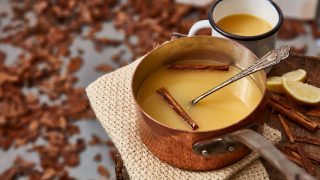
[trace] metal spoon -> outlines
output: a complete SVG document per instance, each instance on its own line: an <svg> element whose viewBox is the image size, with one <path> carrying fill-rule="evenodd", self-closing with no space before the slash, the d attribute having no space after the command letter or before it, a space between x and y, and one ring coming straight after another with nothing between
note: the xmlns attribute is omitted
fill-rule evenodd
<svg viewBox="0 0 320 180"><path fill-rule="evenodd" d="M251 74L256 72L274 65L282 61L280 60L286 59L289 55L290 50L290 46L286 45L284 45L277 49L273 50L269 52L253 64L236 75L232 77L226 81L210 90L201 95L193 100L192 99L192 104L194 105L204 98L216 91L238 80Z"/></svg>

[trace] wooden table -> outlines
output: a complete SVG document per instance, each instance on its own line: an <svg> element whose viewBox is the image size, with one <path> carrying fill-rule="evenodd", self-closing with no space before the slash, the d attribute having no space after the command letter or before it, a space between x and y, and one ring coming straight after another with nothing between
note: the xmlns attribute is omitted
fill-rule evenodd
<svg viewBox="0 0 320 180"><path fill-rule="evenodd" d="M303 69L307 71L307 83L309 83L320 87L320 58L316 57L311 57L294 54L291 54L288 59L273 67L272 71L270 72L268 76L277 76L275 75L281 76L283 73L298 69ZM276 146L282 146L289 143L285 136L281 127L277 119L276 113L271 113L271 109L267 109L269 115L268 119L267 124L277 129L282 132L282 141ZM288 125L293 133L299 135L305 135L319 137L320 139L320 130L313 133L305 129L290 121L288 121ZM116 158L116 167L115 167L117 179L121 180L124 179L129 179L129 178L122 163L121 157L118 155ZM264 160L262 158L262 162L265 166L271 180L281 180L285 179L283 175L277 170ZM316 156L320 157L320 146L308 145L304 145L306 152L311 153ZM296 105L295 107L301 112L305 115L308 108ZM320 179L320 165L316 165L317 179ZM314 117L309 118L320 123L320 118Z"/></svg>

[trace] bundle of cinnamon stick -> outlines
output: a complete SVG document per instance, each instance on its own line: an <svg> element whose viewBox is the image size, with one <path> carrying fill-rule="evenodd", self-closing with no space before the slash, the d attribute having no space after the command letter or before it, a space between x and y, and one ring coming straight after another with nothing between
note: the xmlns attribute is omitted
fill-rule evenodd
<svg viewBox="0 0 320 180"><path fill-rule="evenodd" d="M278 98L274 96L270 96L267 103L270 107L279 112L279 113L293 121L299 125L309 130L314 132L315 131L318 129L319 129L319 123L316 122L311 120L307 117L292 107L291 107L288 105L281 102Z"/></svg>
<svg viewBox="0 0 320 180"><path fill-rule="evenodd" d="M316 174L316 164L320 166L320 158L312 154L306 152L305 149L304 144L309 144L316 145L320 146L320 139L314 137L302 136L297 135L292 132L287 122L287 119L292 121L303 128L307 129L310 131L314 132L319 129L319 123L313 121L298 111L294 108L288 105L283 103L277 96L271 95L267 102L268 105L279 113L277 117L282 128L284 133L291 145L287 145L279 148L290 160L301 166L305 168L308 173L315 176Z"/></svg>

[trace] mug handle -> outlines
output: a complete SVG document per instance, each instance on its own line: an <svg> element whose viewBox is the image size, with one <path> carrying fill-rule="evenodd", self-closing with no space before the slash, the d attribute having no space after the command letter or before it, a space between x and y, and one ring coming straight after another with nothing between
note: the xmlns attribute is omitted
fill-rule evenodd
<svg viewBox="0 0 320 180"><path fill-rule="evenodd" d="M209 28L212 29L211 25L209 21L210 20L203 20L199 21L192 25L192 26L189 31L188 36L188 37L196 35L196 33L200 30L205 28Z"/></svg>
<svg viewBox="0 0 320 180"><path fill-rule="evenodd" d="M304 171L292 162L284 155L272 144L269 142L261 135L250 128L251 129L245 129L234 132L230 134L225 137L221 138L206 140L199 142L195 143L193 146L194 151L208 157L212 153L218 152L222 152L222 149L226 149L232 151L235 147L239 146L238 142L246 146L252 150L257 152L268 162L274 167L280 171L281 173L285 175L288 180L314 180L316 179Z"/></svg>

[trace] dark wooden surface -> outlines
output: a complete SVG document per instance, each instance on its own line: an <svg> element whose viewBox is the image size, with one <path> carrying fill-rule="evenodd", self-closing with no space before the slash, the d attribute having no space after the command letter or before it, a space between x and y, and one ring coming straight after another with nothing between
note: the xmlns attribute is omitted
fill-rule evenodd
<svg viewBox="0 0 320 180"><path fill-rule="evenodd" d="M288 59L273 67L272 71L270 72L268 76L280 76L284 73L294 70L299 69L303 69L307 71L307 78L306 82L320 87L320 58L314 57L310 57L293 54L292 53ZM277 112L272 113L270 109L267 109L268 113L268 119L267 124L281 131L282 135L282 141L276 146L283 146L290 143L286 138L281 127L276 118ZM287 121L291 131L295 134L300 135L306 135L320 138L320 130L313 133L305 129L290 121ZM271 180L281 180L285 179L283 175L274 168L262 158L262 162L265 166ZM283 96L287 101L301 112L306 115L311 119L315 121L320 122L320 118L308 116L306 113L309 109L314 108L314 106L310 107L302 106L297 105L286 99L284 95ZM308 145L304 145L305 149L307 153L310 153L316 156L320 157L320 146ZM320 165L316 165L317 179L320 179ZM120 179L128 179L125 171L119 171L125 175L119 177L125 177Z"/></svg>
<svg viewBox="0 0 320 180"><path fill-rule="evenodd" d="M314 57L309 57L293 54L291 54L289 58L274 67L268 76L280 76L284 73L294 70L299 69L303 69L307 71L307 78L306 82L320 87L320 58ZM282 146L290 143L285 136L281 127L278 121L277 122L276 112L272 113L270 109L268 109L270 117L267 123L271 126L281 131L282 133L282 141L277 146ZM287 121L291 131L295 134L300 135L306 135L320 138L320 130L313 133L307 130L288 120ZM269 175L270 179L275 180L281 180L285 178L275 169L269 164L263 160L263 163L265 166ZM320 122L320 118L308 116L306 112L312 108L317 108L313 106L307 107L298 105L289 100L286 98L284 99L289 101L287 102L292 105L305 115L311 119L315 121ZM310 145L304 145L306 152L310 153L316 156L320 157L320 146ZM317 179L320 179L320 165L316 165Z"/></svg>

